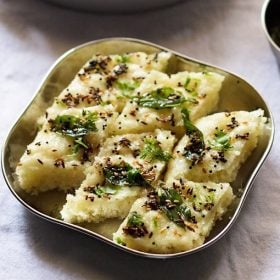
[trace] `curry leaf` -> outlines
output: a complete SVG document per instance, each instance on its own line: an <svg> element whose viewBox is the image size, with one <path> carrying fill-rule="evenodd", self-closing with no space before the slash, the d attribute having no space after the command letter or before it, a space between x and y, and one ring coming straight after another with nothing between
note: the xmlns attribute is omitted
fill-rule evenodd
<svg viewBox="0 0 280 280"><path fill-rule="evenodd" d="M167 189L160 188L158 189L159 205L159 209L163 211L168 218L170 220L179 226L184 228L185 226L185 221L187 221L191 219L191 210L185 205L183 200L180 194L174 189Z"/></svg>
<svg viewBox="0 0 280 280"><path fill-rule="evenodd" d="M107 183L116 186L116 185L123 186L148 186L150 185L146 182L139 169L133 167L126 163L123 163L119 165L109 165L103 168L103 172Z"/></svg>
<svg viewBox="0 0 280 280"><path fill-rule="evenodd" d="M91 132L97 131L97 128L95 124L97 117L96 113L84 110L81 117L77 117L72 115L58 115L55 119L50 122L51 130L57 133L68 136L74 139L74 145L73 150L76 154L80 149L84 149L85 152L89 147L85 139L86 135Z"/></svg>
<svg viewBox="0 0 280 280"><path fill-rule="evenodd" d="M58 115L52 123L51 121L51 130L55 132L75 138L85 136L88 132L93 131L97 131L96 127L95 122L97 118L96 114L88 111L83 111L83 115L82 118L70 115Z"/></svg>
<svg viewBox="0 0 280 280"><path fill-rule="evenodd" d="M205 149L205 145L204 138L202 133L196 126L192 124L189 117L189 113L187 109L182 109L182 111L181 111L184 124L186 131L186 136L187 134L190 138L190 144L189 144L184 148L184 152L183 155L187 158L185 159L191 160L194 164L196 163L202 158L203 152Z"/></svg>
<svg viewBox="0 0 280 280"><path fill-rule="evenodd" d="M159 88L143 96L135 98L136 102L142 107L152 108L156 109L160 109L171 108L179 106L188 101L187 99L171 88L167 87L162 87L164 88Z"/></svg>

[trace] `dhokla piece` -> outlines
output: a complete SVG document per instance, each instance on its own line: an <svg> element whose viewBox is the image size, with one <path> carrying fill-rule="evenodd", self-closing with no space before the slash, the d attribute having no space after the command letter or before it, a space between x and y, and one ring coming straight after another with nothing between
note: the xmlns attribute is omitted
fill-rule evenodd
<svg viewBox="0 0 280 280"><path fill-rule="evenodd" d="M127 102L121 114L117 119L118 127L115 128L115 133L119 134L128 133L139 133L147 131L152 131L156 128L160 128L172 131L179 135L184 134L184 127L181 115L181 109L186 108L190 113L190 119L194 120L211 112L216 109L219 98L219 92L221 88L224 77L218 74L209 72L195 73L183 72L169 76L167 74L157 71L152 71L145 78L140 86L137 90L137 95L131 96L131 100Z"/></svg>
<svg viewBox="0 0 280 280"><path fill-rule="evenodd" d="M95 160L94 164L86 170L87 176L80 188L76 191L75 195L67 194L67 201L61 213L63 220L70 222L98 222L110 218L123 218L127 215L132 203L145 192L143 187L149 187L155 184L162 172L166 166L166 162L170 159L170 155L176 139L169 131L156 130L155 133L130 134L108 138L105 142ZM109 172L114 172L114 180L107 179ZM127 173L129 178L123 177L126 176ZM131 183L127 182L132 179Z"/></svg>
<svg viewBox="0 0 280 280"><path fill-rule="evenodd" d="M112 157L96 158L93 166L89 167L87 171L87 176L80 188L77 189L74 195L68 194L66 198L66 202L61 212L62 219L67 222L75 223L88 222L100 222L106 219L115 218L124 218L127 214L131 206L136 199L142 196L145 191L145 187L149 186L150 173L134 163L121 156L110 156Z"/></svg>
<svg viewBox="0 0 280 280"><path fill-rule="evenodd" d="M161 71L165 71L167 67L171 54L166 52L155 53L150 55L142 52L138 52L121 55L96 55L91 60L86 63L66 89L57 97L53 105L48 110L48 114L53 117L66 108L75 107L79 108L105 104L113 104L119 112L124 105L126 99L126 95L133 93L135 89L139 86L144 78L150 70L155 69Z"/></svg>
<svg viewBox="0 0 280 280"><path fill-rule="evenodd" d="M109 105L107 106L97 106L89 107L85 110L73 108L64 111L54 119L48 118L44 125L37 135L33 142L27 146L27 149L21 158L16 170L20 187L27 192L36 194L36 193L58 188L65 191L79 186L85 176L83 172L87 165L97 153L97 150L101 142L107 137L108 133L107 125L114 121L117 113L113 112L113 106Z"/></svg>
<svg viewBox="0 0 280 280"><path fill-rule="evenodd" d="M203 244L214 225L216 220L220 219L234 199L232 189L228 183L197 183L181 179L172 181L169 185L165 185L151 192L145 197L137 199L133 205L127 217L120 226L118 230L113 236L114 242L127 247L138 250L153 253L173 253L190 250Z"/></svg>
<svg viewBox="0 0 280 280"><path fill-rule="evenodd" d="M264 111L259 109L251 112L243 111L239 111L228 113L218 113L204 117L196 121L194 125L198 130L196 131L191 124L185 135L174 149L173 156L169 163L167 171L165 176L165 180L170 181L174 179L183 178L198 182L205 182L209 181L218 182L233 182L242 163L244 163L257 145L259 137L263 134L264 124L267 119L263 117Z"/></svg>
<svg viewBox="0 0 280 280"><path fill-rule="evenodd" d="M143 166L146 170L150 170L153 175L153 179L151 184L158 179L162 172L166 166L167 162L170 160L174 145L177 141L176 137L169 131L162 130L157 128L154 132L138 134L131 134L119 135L108 138L104 143L100 149L98 156L101 157L107 157L113 155L119 155L123 156L132 161L135 161L139 166Z"/></svg>
<svg viewBox="0 0 280 280"><path fill-rule="evenodd" d="M170 79L175 88L177 84L178 88L183 88L188 93L185 97L191 99L191 97L195 98L198 102L190 102L188 108L190 115L190 119L193 121L199 118L207 115L217 109L219 98L219 93L221 89L224 80L224 76L216 73L210 72L178 72L178 73L171 75Z"/></svg>

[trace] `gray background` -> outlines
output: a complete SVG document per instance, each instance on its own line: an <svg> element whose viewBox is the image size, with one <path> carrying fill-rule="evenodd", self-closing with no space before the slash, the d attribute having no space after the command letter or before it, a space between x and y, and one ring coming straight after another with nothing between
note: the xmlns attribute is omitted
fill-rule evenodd
<svg viewBox="0 0 280 280"><path fill-rule="evenodd" d="M262 0L188 0L171 7L140 14L122 15L107 15L83 13L62 9L37 0L0 0L0 140L3 142L8 130L28 103L44 75L55 59L68 49L84 42L100 38L114 36L129 36L152 41L188 55L231 70L243 76L259 90L272 109L277 127L280 119L279 108L279 91L280 87L279 72L275 59L267 42L261 26L260 17ZM128 255L90 238L41 220L27 212L14 198L9 192L2 177L0 177L0 279L158 279L280 279L280 225L279 221L280 213L279 170L279 135L277 131L275 144L269 157L255 181L255 185L237 222L226 236L212 247L195 255L169 261L156 261Z"/></svg>

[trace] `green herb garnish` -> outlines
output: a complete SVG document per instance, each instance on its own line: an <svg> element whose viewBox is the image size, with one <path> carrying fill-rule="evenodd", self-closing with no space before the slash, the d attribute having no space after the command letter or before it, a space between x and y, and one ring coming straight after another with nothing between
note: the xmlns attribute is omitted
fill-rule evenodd
<svg viewBox="0 0 280 280"><path fill-rule="evenodd" d="M172 158L171 157L170 153L163 151L159 144L159 143L156 139L152 138L145 138L144 141L144 147L142 151L140 153L140 158L145 159L146 159L151 162L156 160L163 161L167 161Z"/></svg>
<svg viewBox="0 0 280 280"><path fill-rule="evenodd" d="M78 153L78 152L81 148L88 149L89 147L85 140L84 141L82 137L80 137L74 140L74 145L73 149L74 153Z"/></svg>
<svg viewBox="0 0 280 280"><path fill-rule="evenodd" d="M126 243L119 237L117 237L116 240L117 244L119 244L123 246L126 246Z"/></svg>
<svg viewBox="0 0 280 280"><path fill-rule="evenodd" d="M158 227L158 221L157 217L154 217L152 221L153 223L153 227L156 228Z"/></svg>
<svg viewBox="0 0 280 280"><path fill-rule="evenodd" d="M94 193L99 196L109 195L113 195L117 193L121 188L120 186L115 186L111 185L113 186L98 186L93 189L93 193Z"/></svg>
<svg viewBox="0 0 280 280"><path fill-rule="evenodd" d="M231 148L232 148L232 145L230 143L231 139L230 136L221 130L218 130L214 135L215 137L213 141L209 141L209 144L212 149L220 151L226 151Z"/></svg>
<svg viewBox="0 0 280 280"><path fill-rule="evenodd" d="M162 87L164 88L159 88L145 95L146 96L136 97L135 99L139 106L144 107L156 109L162 109L171 108L179 106L188 101L190 102L194 102L194 100L192 99L187 99L176 92L171 88L167 87Z"/></svg>
<svg viewBox="0 0 280 280"><path fill-rule="evenodd" d="M187 158L185 159L191 160L193 164L199 162L203 155L203 151L205 150L205 144L203 135L201 131L194 125L192 123L189 118L189 113L187 109L182 109L182 111L181 111L184 124L186 131L186 136L187 134L190 138L190 144L185 147L183 155Z"/></svg>
<svg viewBox="0 0 280 280"><path fill-rule="evenodd" d="M179 226L184 228L185 226L185 221L187 221L191 220L191 210L185 205L183 200L180 194L174 189L166 189L160 188L159 190L158 188L159 205L159 209L163 211L165 213L169 220L170 220Z"/></svg>
<svg viewBox="0 0 280 280"><path fill-rule="evenodd" d="M134 90L140 86L140 82L139 81L125 82L116 81L116 84L118 88L122 91L122 95L126 97L132 99L136 97L131 95L131 94Z"/></svg>
<svg viewBox="0 0 280 280"><path fill-rule="evenodd" d="M134 168L128 164L123 162L122 164L118 165L109 165L103 168L103 172L105 177L106 182L111 185L118 186L148 186L150 185L146 182L139 169L135 168Z"/></svg>
<svg viewBox="0 0 280 280"><path fill-rule="evenodd" d="M120 90L125 91L132 91L136 89L136 88L140 86L140 82L139 81L127 82L123 82L117 81L117 85Z"/></svg>
<svg viewBox="0 0 280 280"><path fill-rule="evenodd" d="M196 133L200 135L200 137L203 137L203 135L201 131L195 126L193 124L190 120L189 113L189 111L185 108L181 110L181 112L183 120L184 126L186 130L186 134L189 135Z"/></svg>
<svg viewBox="0 0 280 280"><path fill-rule="evenodd" d="M94 122L98 119L96 113L91 112L87 111L83 111L81 118L71 115L59 115L50 123L52 131L60 134L68 136L74 139L74 146L73 150L76 154L80 149L88 149L89 147L84 137L90 132L98 131Z"/></svg>
<svg viewBox="0 0 280 280"><path fill-rule="evenodd" d="M215 192L213 191L209 193L206 198L206 202L209 203L214 203L215 201Z"/></svg>
<svg viewBox="0 0 280 280"><path fill-rule="evenodd" d="M130 57L129 56L124 54L125 55L121 55L117 57L117 62L120 63L128 63L130 59Z"/></svg>
<svg viewBox="0 0 280 280"><path fill-rule="evenodd" d="M135 211L134 211L130 213L127 224L129 226L139 226L143 224L142 216Z"/></svg>
<svg viewBox="0 0 280 280"><path fill-rule="evenodd" d="M87 111L83 111L82 118L77 117L70 115L61 115L57 116L53 122L51 124L51 130L58 133L72 137L72 138L81 137L85 136L88 133L92 131L97 131L96 124L95 126L95 122L97 119L97 115L94 113Z"/></svg>
<svg viewBox="0 0 280 280"><path fill-rule="evenodd" d="M189 93L194 96L197 96L198 95L197 90L197 88L199 84L200 80L198 79L192 79L188 77L184 85L185 90Z"/></svg>
<svg viewBox="0 0 280 280"><path fill-rule="evenodd" d="M187 198L192 202L194 209L194 210L199 212L206 208L206 209L210 210L214 205L215 201L215 191L213 188L211 191L208 189L209 194L203 194L200 186L196 186L192 196L192 197Z"/></svg>
<svg viewBox="0 0 280 280"><path fill-rule="evenodd" d="M183 203L183 200L180 194L174 189L167 189L159 188L158 191L158 195L160 199L160 203L163 204L168 200L172 202L177 201L175 202L180 204Z"/></svg>
<svg viewBox="0 0 280 280"><path fill-rule="evenodd" d="M142 216L135 211L134 211L130 213L128 218L126 227L123 228L123 231L127 234L132 236L136 238L138 237L142 237L146 234L148 233L148 232L144 224Z"/></svg>

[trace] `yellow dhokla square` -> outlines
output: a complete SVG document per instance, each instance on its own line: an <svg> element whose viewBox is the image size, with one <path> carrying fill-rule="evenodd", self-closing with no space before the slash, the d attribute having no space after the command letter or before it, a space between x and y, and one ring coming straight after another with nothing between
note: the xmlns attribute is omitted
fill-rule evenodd
<svg viewBox="0 0 280 280"><path fill-rule="evenodd" d="M129 214L113 237L114 242L127 247L142 251L154 253L173 253L190 250L203 244L204 240L209 234L214 225L216 220L221 218L234 198L230 185L226 183L197 183L181 179L172 181L168 185L164 185L156 190L151 192L145 197L137 199L132 206Z"/></svg>

